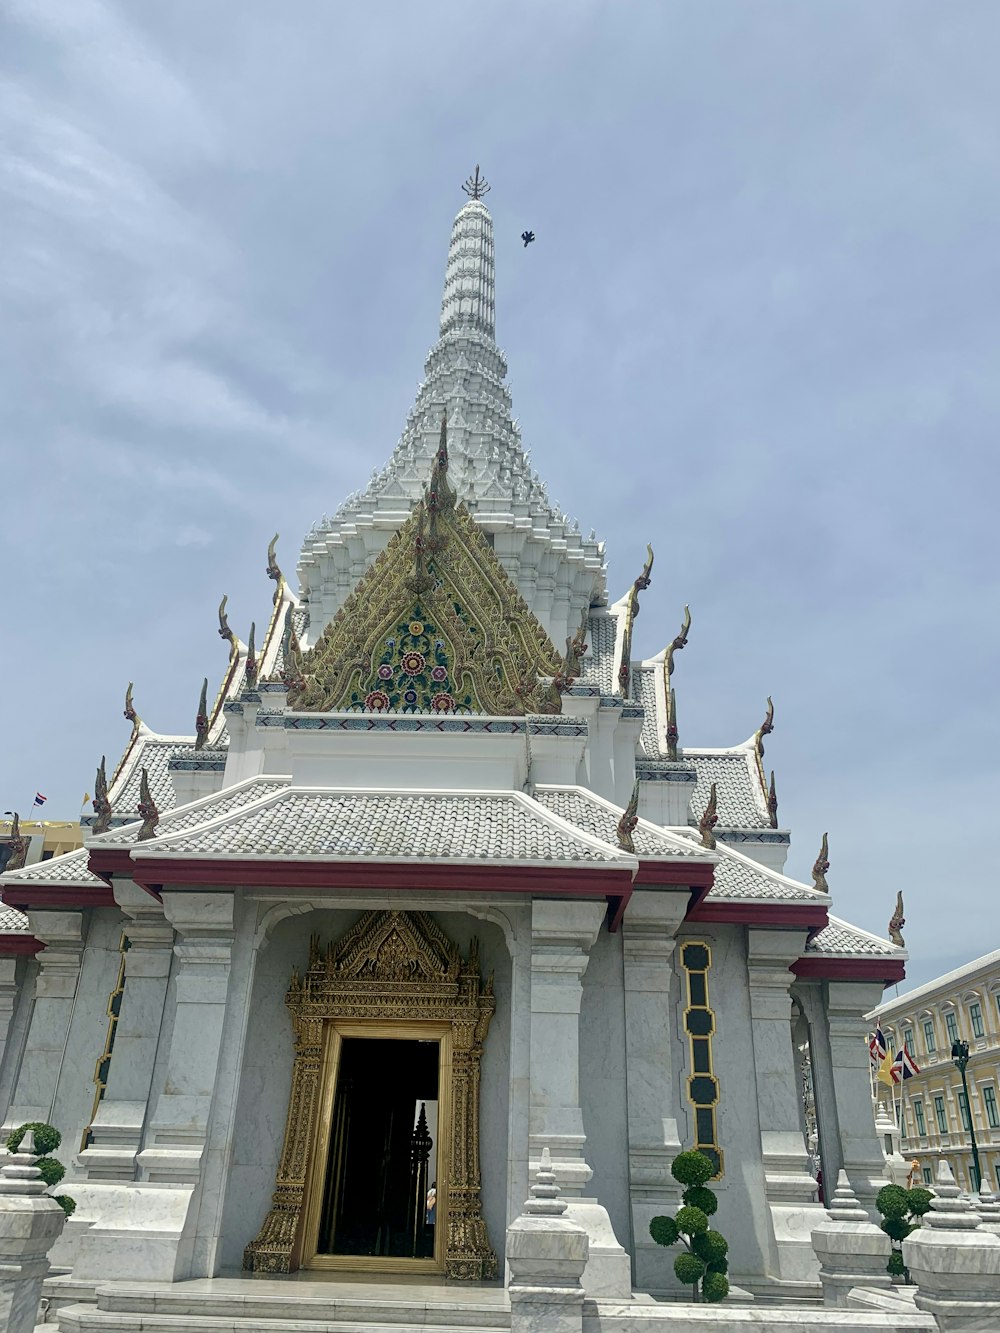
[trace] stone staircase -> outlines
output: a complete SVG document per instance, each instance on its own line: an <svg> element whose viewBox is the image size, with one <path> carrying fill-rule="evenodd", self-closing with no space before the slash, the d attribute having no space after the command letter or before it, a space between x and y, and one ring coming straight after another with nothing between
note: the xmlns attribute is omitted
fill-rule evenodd
<svg viewBox="0 0 1000 1333"><path fill-rule="evenodd" d="M434 1333L496 1333L510 1328L509 1303L504 1289L493 1286L452 1286L408 1283L316 1280L313 1273L309 1280L248 1277L202 1279L174 1284L114 1282L96 1288L96 1303L67 1304L58 1310L58 1327L62 1333L194 1333L411 1333L415 1329Z"/></svg>

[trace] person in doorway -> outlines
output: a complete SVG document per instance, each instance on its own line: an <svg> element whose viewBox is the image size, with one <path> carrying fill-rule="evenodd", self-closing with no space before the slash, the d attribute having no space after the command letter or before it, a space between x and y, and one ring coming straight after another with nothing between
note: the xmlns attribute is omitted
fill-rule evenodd
<svg viewBox="0 0 1000 1333"><path fill-rule="evenodd" d="M432 1228L435 1224L436 1208L436 1181L433 1181L427 1193L426 1202L425 1225Z"/></svg>

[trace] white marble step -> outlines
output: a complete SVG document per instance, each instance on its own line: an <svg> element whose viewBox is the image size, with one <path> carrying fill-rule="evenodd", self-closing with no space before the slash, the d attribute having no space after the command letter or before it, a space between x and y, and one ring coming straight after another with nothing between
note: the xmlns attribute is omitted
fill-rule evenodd
<svg viewBox="0 0 1000 1333"><path fill-rule="evenodd" d="M225 1333L290 1333L308 1329L312 1333L346 1333L425 1329L438 1333L475 1330L479 1333L498 1333L511 1327L507 1293L500 1287L460 1287L456 1285L297 1279L212 1278L175 1283L114 1283L97 1286L95 1304L72 1303L59 1309L61 1333L158 1331L180 1333L203 1328Z"/></svg>

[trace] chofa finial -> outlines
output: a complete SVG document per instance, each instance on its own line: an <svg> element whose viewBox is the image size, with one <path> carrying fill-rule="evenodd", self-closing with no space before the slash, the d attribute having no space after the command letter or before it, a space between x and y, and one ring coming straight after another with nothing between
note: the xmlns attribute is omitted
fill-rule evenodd
<svg viewBox="0 0 1000 1333"><path fill-rule="evenodd" d="M476 164L474 174L469 177L462 187L463 191L473 200L480 200L491 188L485 178L481 177L479 164Z"/></svg>
<svg viewBox="0 0 1000 1333"><path fill-rule="evenodd" d="M710 787L709 798L705 809L699 821L698 827L701 834L701 841L703 846L709 849L714 849L717 843L714 833L715 827L719 821L717 799L717 785L713 782Z"/></svg>
<svg viewBox="0 0 1000 1333"><path fill-rule="evenodd" d="M275 604L280 597L283 578L282 572L276 561L276 545L280 535L276 533L268 545L268 562L266 572L268 577L277 583L273 600Z"/></svg>
<svg viewBox="0 0 1000 1333"><path fill-rule="evenodd" d="M818 892L829 893L829 888L826 878L826 872L830 867L830 862L828 858L828 833L823 833L820 852L812 868L812 875L814 887Z"/></svg>
<svg viewBox="0 0 1000 1333"><path fill-rule="evenodd" d="M629 853L635 854L635 848L632 836L638 823L639 783L638 778L634 785L633 791L628 804L617 826L617 835L619 848Z"/></svg>
<svg viewBox="0 0 1000 1333"><path fill-rule="evenodd" d="M207 709L207 699L208 679L204 678L199 700L198 711L196 717L196 731L195 748L198 752L203 749L207 741L209 729L209 721Z"/></svg>
<svg viewBox="0 0 1000 1333"><path fill-rule="evenodd" d="M905 921L902 890L897 892L895 910L888 924L888 932L891 942L899 948L905 948L905 943L901 931Z"/></svg>
<svg viewBox="0 0 1000 1333"><path fill-rule="evenodd" d="M94 794L92 803L96 816L92 831L95 835L104 833L109 829L112 811L108 791L108 786L106 774L106 756L102 756L101 762L96 772Z"/></svg>
<svg viewBox="0 0 1000 1333"><path fill-rule="evenodd" d="M759 756L762 758L764 753L763 741L763 737L770 734L773 730L774 718L774 708L771 696L767 696L767 705L765 717L756 734L757 747Z"/></svg>
<svg viewBox="0 0 1000 1333"><path fill-rule="evenodd" d="M130 681L127 686L124 709L124 717L132 723L133 727L138 726L140 719L134 706L133 699L133 682Z"/></svg>
<svg viewBox="0 0 1000 1333"><path fill-rule="evenodd" d="M137 811L142 817L143 821L137 837L137 841L145 841L154 837L159 818L159 812L150 790L147 769L142 767L140 779L140 790Z"/></svg>
<svg viewBox="0 0 1000 1333"><path fill-rule="evenodd" d="M228 596L224 595L220 603L218 612L219 628L218 632L221 637L232 645L234 644L234 636L229 624L226 609L228 600Z"/></svg>
<svg viewBox="0 0 1000 1333"><path fill-rule="evenodd" d="M628 604L626 610L621 661L618 674L620 692L624 697L628 697L631 678L631 655L633 624L639 613L639 592L644 591L650 586L654 555L651 545L647 544L647 558L641 573L634 582L630 591Z"/></svg>
<svg viewBox="0 0 1000 1333"><path fill-rule="evenodd" d="M688 642L688 636L691 625L691 616L689 607L685 604L683 621L679 632L667 647L665 658L665 667L668 680L673 673L675 664L673 660L675 652L682 650Z"/></svg>

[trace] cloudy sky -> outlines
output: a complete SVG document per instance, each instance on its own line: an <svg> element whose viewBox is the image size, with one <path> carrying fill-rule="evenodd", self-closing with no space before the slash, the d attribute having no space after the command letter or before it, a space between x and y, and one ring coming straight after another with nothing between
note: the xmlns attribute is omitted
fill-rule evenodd
<svg viewBox="0 0 1000 1333"><path fill-rule="evenodd" d="M265 546L276 529L286 570L306 530L385 460L399 435L436 328L448 235L466 174L482 163L497 231L497 322L526 444L557 502L607 540L615 596L638 574L648 538L658 557L637 630L641 651L661 649L689 601L695 622L676 674L681 742L728 745L752 733L772 693L777 721L766 751L793 840L789 871L805 877L828 828L835 910L882 935L898 887L905 890L912 980L918 983L997 944L997 868L985 842L998 804L997 425L1000 414L1000 100L996 78L1000 9L994 0L945 7L930 0L630 0L481 0L477 3L224 0L6 0L0 13L0 448L3 465L5 727L0 757L0 804L25 810L37 788L51 817L75 818L102 752L115 761L129 733L120 708L130 678L141 714L159 732L192 731L201 677L225 666L214 611L224 591L241 635L270 609Z"/></svg>

